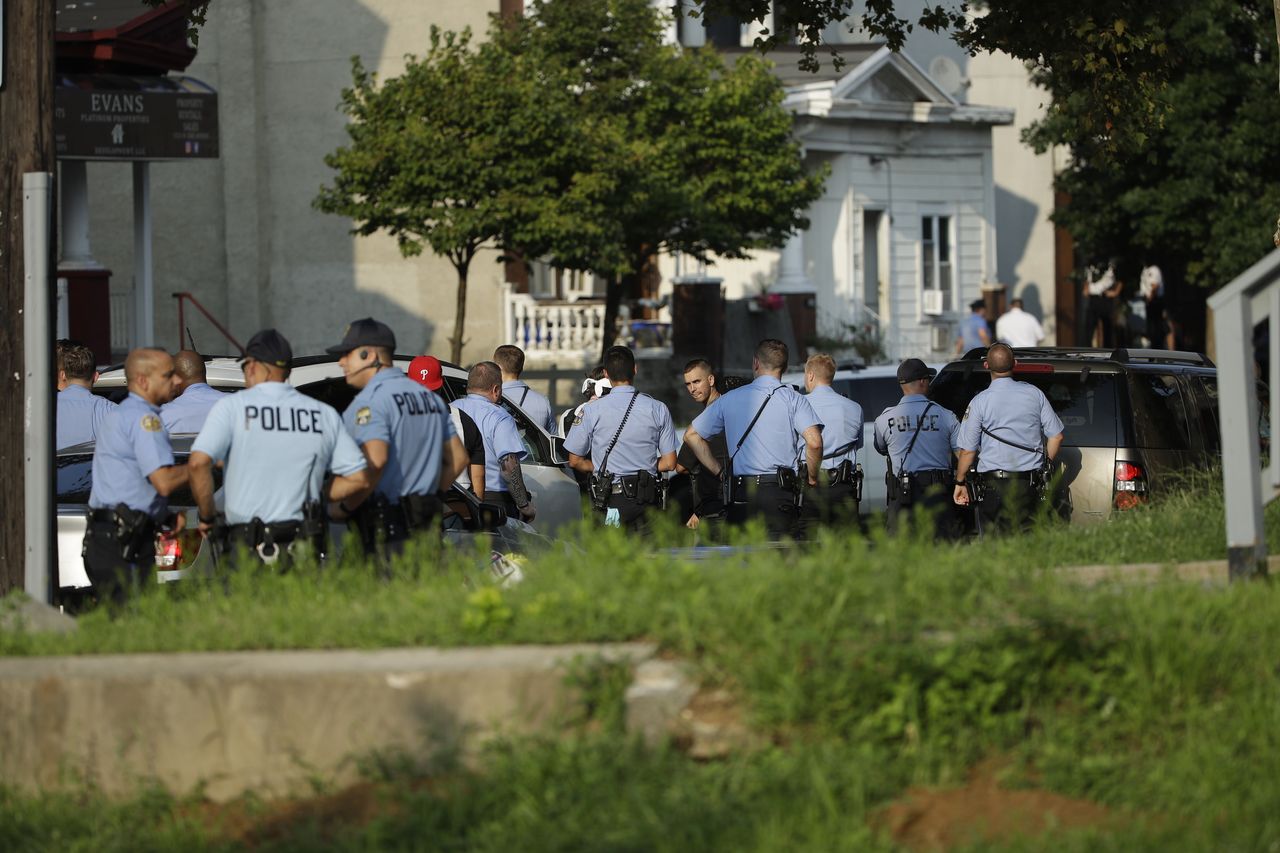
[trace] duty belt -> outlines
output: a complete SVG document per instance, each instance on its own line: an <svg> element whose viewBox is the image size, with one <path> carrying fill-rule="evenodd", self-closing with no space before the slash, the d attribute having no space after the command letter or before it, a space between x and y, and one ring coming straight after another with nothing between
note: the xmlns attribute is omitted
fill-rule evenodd
<svg viewBox="0 0 1280 853"><path fill-rule="evenodd" d="M1017 480L1030 480L1035 472L1033 471L1009 471L998 469L976 473L981 478L987 478Z"/></svg>
<svg viewBox="0 0 1280 853"><path fill-rule="evenodd" d="M750 484L761 485L769 485L778 484L780 478L775 474L762 474L758 475L742 475L733 477L733 483L735 488L743 487Z"/></svg>
<svg viewBox="0 0 1280 853"><path fill-rule="evenodd" d="M928 469L918 471L908 472L909 476L921 483L926 485L950 481L953 475L951 471L942 469Z"/></svg>
<svg viewBox="0 0 1280 853"><path fill-rule="evenodd" d="M264 523L257 520L252 522L228 526L228 532L233 538L249 541L256 545L265 541L269 537L271 541L279 543L287 543L297 538L303 522L294 521L271 523Z"/></svg>

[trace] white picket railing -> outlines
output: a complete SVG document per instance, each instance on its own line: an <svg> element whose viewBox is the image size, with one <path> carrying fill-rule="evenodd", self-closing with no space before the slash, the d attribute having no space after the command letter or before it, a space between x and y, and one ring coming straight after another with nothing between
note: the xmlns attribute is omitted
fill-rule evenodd
<svg viewBox="0 0 1280 853"><path fill-rule="evenodd" d="M112 290L109 295L110 321L110 337L112 352L126 352L131 349L133 340L132 329L134 310L133 295L132 291L124 291Z"/></svg>
<svg viewBox="0 0 1280 853"><path fill-rule="evenodd" d="M1259 404L1255 381L1254 325L1268 320L1269 340L1266 356L1270 382L1268 406L1271 424L1276 424L1280 415L1280 250L1275 250L1207 299L1213 313L1219 396L1219 410L1229 572L1233 578L1267 573L1267 551L1263 507L1280 495L1280 466L1271 447L1269 467L1262 469L1258 436Z"/></svg>
<svg viewBox="0 0 1280 853"><path fill-rule="evenodd" d="M528 356L545 358L555 356L588 359L598 357L602 343L605 307L604 300L587 299L568 302L540 300L529 295L516 292L508 283L503 289L504 342L521 347Z"/></svg>

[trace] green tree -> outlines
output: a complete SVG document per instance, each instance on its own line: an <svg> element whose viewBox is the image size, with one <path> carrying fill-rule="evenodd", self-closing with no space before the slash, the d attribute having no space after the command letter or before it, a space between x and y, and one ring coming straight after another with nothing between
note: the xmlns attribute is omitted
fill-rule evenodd
<svg viewBox="0 0 1280 853"><path fill-rule="evenodd" d="M1164 129L1152 135L1141 149L1116 156L1100 149L1096 137L1079 135L1079 111L1084 110L1074 92L1074 81L1046 72L1038 76L1060 106L1029 132L1027 138L1042 150L1052 145L1070 145L1073 160L1058 178L1058 187L1071 195L1069 205L1054 215L1087 254L1127 257L1133 267L1144 258L1158 262L1176 280L1212 288L1225 284L1272 248L1271 235L1280 201L1280 98L1276 97L1277 53L1269 0L1170 0L1179 17L1167 36L1180 61L1160 104Z"/></svg>
<svg viewBox="0 0 1280 853"><path fill-rule="evenodd" d="M427 247L450 261L457 273L455 320L450 352L451 360L461 362L464 343L468 274L480 249L500 246L502 235L536 233L527 223L539 215L539 199L553 190L550 165L572 142L571 102L522 72L513 56L484 46L473 48L469 31L458 34L432 29L429 51L421 59L410 57L403 74L381 83L353 58L353 86L342 91L341 108L350 118L347 130L351 142L326 156L325 163L336 171L332 184L322 187L313 204L320 210L352 218L356 234L369 235L382 230L395 238L404 257L417 256Z"/></svg>
<svg viewBox="0 0 1280 853"><path fill-rule="evenodd" d="M564 267L594 270L608 280L604 347L611 345L622 293L636 293L639 279L656 254L678 251L695 257L745 257L754 249L782 246L789 235L808 226L804 212L821 193L826 170L808 171L792 134L793 118L781 105L784 90L763 61L750 56L728 68L714 51L685 51L662 43L662 19L646 0L538 0L524 18L494 36L504 49L533 62L576 98L579 153L563 162L558 180L563 191L579 193L570 210L557 203L557 214L543 219L559 224L514 241Z"/></svg>

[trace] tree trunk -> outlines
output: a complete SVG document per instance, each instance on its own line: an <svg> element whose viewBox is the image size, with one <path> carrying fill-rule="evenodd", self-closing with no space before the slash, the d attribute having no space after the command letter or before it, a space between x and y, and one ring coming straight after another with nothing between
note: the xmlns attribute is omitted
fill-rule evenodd
<svg viewBox="0 0 1280 853"><path fill-rule="evenodd" d="M622 294L622 284L615 273L610 272L606 279L606 301L602 332L601 357L599 361L603 362L604 354L614 343L616 339L616 328Z"/></svg>
<svg viewBox="0 0 1280 853"><path fill-rule="evenodd" d="M467 290L469 262L462 262L454 265L458 276L457 294L456 298L454 331L450 341L451 345L450 360L455 364L461 365L465 330Z"/></svg>
<svg viewBox="0 0 1280 853"><path fill-rule="evenodd" d="M55 161L53 132L54 4L46 0L8 0L4 5L5 22L4 87L0 92L0 471L5 472L0 489L0 595L25 586L24 452L23 383L24 256L23 173L54 171ZM33 424L31 428L52 430L52 424Z"/></svg>

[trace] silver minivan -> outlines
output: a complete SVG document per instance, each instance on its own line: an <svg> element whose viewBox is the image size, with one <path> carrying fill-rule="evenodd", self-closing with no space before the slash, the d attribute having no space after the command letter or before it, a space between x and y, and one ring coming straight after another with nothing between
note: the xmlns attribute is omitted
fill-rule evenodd
<svg viewBox="0 0 1280 853"><path fill-rule="evenodd" d="M1150 350L1067 348L1015 349L1015 380L1029 382L1045 393L1064 425L1064 441L1057 460L1063 465L1063 481L1056 496L1058 512L1076 522L1097 521L1144 503L1150 495L1184 486L1185 474L1215 466L1220 460L1216 368L1206 356L1196 353ZM983 365L986 350L974 350L945 366L931 385L930 396L962 418L972 398L990 385L990 375Z"/></svg>

